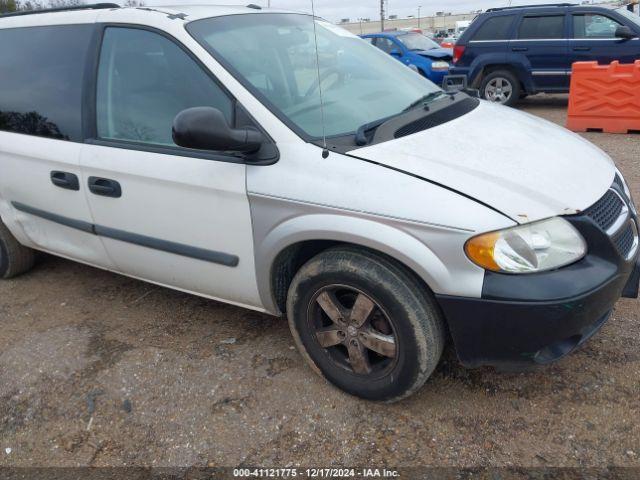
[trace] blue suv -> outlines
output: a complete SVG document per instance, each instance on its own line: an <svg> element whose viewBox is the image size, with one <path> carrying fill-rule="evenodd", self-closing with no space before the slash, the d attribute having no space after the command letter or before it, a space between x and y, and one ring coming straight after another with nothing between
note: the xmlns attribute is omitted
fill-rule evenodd
<svg viewBox="0 0 640 480"><path fill-rule="evenodd" d="M622 63L631 63L640 58L640 17L623 8L615 10L596 6L580 6L569 4L546 5L493 8L478 16L461 37L454 48L452 75L466 75L469 85L480 90L481 98L511 106L525 96L542 92L553 93L567 93L569 88L572 63L579 61L597 61L605 65L617 59Z"/></svg>
<svg viewBox="0 0 640 480"><path fill-rule="evenodd" d="M373 45L394 57L438 85L442 84L444 77L448 74L453 53L451 49L441 48L438 44L421 33L401 31L394 31L365 35L361 37Z"/></svg>

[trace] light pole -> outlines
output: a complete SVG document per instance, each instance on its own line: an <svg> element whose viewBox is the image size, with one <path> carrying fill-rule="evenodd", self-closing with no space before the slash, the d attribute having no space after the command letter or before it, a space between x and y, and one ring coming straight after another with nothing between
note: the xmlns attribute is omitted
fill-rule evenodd
<svg viewBox="0 0 640 480"><path fill-rule="evenodd" d="M422 28L421 27L421 23L420 16L421 8L423 7L419 6L418 7L418 29Z"/></svg>

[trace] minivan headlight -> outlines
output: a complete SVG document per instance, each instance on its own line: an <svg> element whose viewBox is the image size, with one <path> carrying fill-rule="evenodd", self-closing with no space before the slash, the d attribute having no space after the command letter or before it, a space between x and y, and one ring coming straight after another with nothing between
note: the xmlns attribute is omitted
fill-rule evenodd
<svg viewBox="0 0 640 480"><path fill-rule="evenodd" d="M436 62L432 62L431 69L434 70L448 70L449 68L449 64L448 62L440 61L434 61Z"/></svg>
<svg viewBox="0 0 640 480"><path fill-rule="evenodd" d="M465 245L465 252L471 261L485 269L497 272L518 274L539 272L559 268L575 262L584 257L587 251L586 242L579 232L567 221L560 217L555 217L546 220L479 235L468 240Z"/></svg>

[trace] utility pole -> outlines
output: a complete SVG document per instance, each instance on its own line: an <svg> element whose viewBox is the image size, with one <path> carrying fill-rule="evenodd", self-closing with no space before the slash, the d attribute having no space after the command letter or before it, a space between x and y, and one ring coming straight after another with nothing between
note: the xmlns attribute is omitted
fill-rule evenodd
<svg viewBox="0 0 640 480"><path fill-rule="evenodd" d="M422 6L418 6L418 29L422 28L421 27L421 23L420 14Z"/></svg>
<svg viewBox="0 0 640 480"><path fill-rule="evenodd" d="M385 21L385 8L384 1L386 0L380 0L380 9L381 27L381 31L384 31L385 27L384 23Z"/></svg>

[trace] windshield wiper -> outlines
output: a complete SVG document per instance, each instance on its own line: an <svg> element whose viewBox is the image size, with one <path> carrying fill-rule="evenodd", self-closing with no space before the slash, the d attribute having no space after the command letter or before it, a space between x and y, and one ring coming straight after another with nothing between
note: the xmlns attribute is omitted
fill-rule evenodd
<svg viewBox="0 0 640 480"><path fill-rule="evenodd" d="M430 101L441 96L446 95L446 93L441 91L432 92L421 97L403 110L393 115L389 116L361 125L357 130L355 134L355 141L356 145L361 146L367 145L370 141L367 137L367 133L378 128L380 126L390 120L420 106L426 105Z"/></svg>
<svg viewBox="0 0 640 480"><path fill-rule="evenodd" d="M369 142L366 133L377 128L384 123L393 118L405 112L399 112L399 113L386 117L361 125L357 130L355 134L355 141L356 145L361 146L367 145Z"/></svg>
<svg viewBox="0 0 640 480"><path fill-rule="evenodd" d="M402 112L406 112L415 108L419 106L422 106L426 104L430 101L441 96L446 94L441 91L436 91L423 96L413 102L407 107Z"/></svg>

